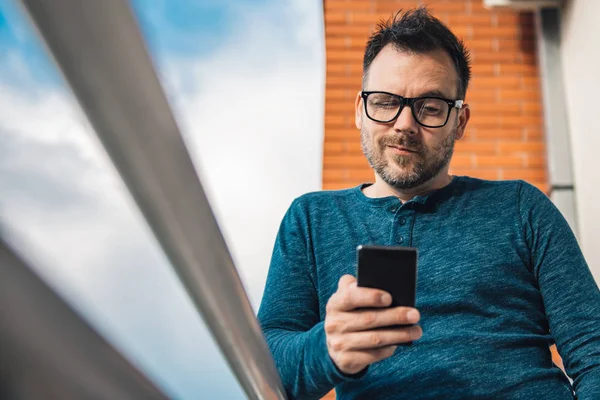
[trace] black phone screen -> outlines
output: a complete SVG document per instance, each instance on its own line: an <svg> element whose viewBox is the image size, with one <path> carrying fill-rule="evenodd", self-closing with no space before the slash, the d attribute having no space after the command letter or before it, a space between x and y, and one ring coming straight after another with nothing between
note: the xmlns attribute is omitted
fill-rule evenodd
<svg viewBox="0 0 600 400"><path fill-rule="evenodd" d="M357 249L357 284L361 287L367 287L381 289L391 294L392 298L392 302L391 307L402 306L415 307L417 268L418 253L416 248L392 246L372 246L360 245Z"/></svg>

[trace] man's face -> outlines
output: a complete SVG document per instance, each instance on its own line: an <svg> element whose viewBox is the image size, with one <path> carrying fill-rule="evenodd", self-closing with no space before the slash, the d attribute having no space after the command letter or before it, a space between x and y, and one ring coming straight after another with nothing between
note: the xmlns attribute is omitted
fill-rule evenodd
<svg viewBox="0 0 600 400"><path fill-rule="evenodd" d="M447 170L453 152L455 140L462 138L469 115L468 107L463 110L453 109L445 126L437 128L429 128L422 126L415 120L409 106L405 106L396 120L388 123L381 123L373 121L367 117L360 93L356 102L356 125L361 131L361 143L364 154L374 170L389 186L398 189L408 189L417 187L434 179L442 172ZM410 98L430 95L457 101L457 75L451 59L444 51L439 50L423 54L412 54L399 51L388 45L377 56L371 64L364 91L383 91Z"/></svg>

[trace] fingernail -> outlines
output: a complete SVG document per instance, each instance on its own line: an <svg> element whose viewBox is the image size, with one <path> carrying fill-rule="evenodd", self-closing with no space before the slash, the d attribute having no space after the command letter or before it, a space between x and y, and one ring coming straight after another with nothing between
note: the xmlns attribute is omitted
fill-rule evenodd
<svg viewBox="0 0 600 400"><path fill-rule="evenodd" d="M407 318L409 321L410 322L414 323L418 321L420 316L419 312L416 310L410 310L407 314Z"/></svg>
<svg viewBox="0 0 600 400"><path fill-rule="evenodd" d="M388 294L382 294L381 297L381 303L383 304L387 304L391 303L391 296Z"/></svg>
<svg viewBox="0 0 600 400"><path fill-rule="evenodd" d="M412 329L411 332L411 338L414 340L420 339L422 335L421 331L418 329Z"/></svg>

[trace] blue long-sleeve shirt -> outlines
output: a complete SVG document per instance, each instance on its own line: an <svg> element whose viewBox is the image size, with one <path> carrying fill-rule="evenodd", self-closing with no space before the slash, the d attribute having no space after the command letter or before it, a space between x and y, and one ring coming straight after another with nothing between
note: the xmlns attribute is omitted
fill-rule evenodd
<svg viewBox="0 0 600 400"><path fill-rule="evenodd" d="M573 390L580 400L600 400L600 293L570 228L560 213L543 193L523 181L492 182L465 177L455 177L451 184L426 196L417 197L403 204L397 197L367 198L358 187L346 190L309 193L295 200L284 217L276 241L258 318L290 399L317 399L336 387L338 399L574 399ZM422 338L409 346L400 346L391 358L372 364L364 373L353 376L342 375L328 355L323 325L326 302L336 290L339 278L345 274L356 274L356 247L360 244L413 246L419 249L416 307L421 311ZM552 362L549 345L555 341L573 385Z"/></svg>

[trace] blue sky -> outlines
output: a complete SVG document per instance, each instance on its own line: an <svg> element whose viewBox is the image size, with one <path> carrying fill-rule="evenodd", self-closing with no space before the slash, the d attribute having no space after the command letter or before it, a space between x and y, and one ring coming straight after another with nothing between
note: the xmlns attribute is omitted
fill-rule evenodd
<svg viewBox="0 0 600 400"><path fill-rule="evenodd" d="M159 0L133 0L131 4L135 11L148 45L156 57L164 56L169 57L177 56L188 57L208 57L227 40L229 31L235 23L235 10L241 7L268 7L272 0L211 0L199 1L179 0L175 1ZM38 66L30 70L37 84L60 84L60 78L37 39L34 31L29 27L27 18L15 0L0 0L0 57L4 57L10 52L17 52L26 62ZM5 66L0 66L2 74L1 78L8 79L12 71L7 71Z"/></svg>
<svg viewBox="0 0 600 400"><path fill-rule="evenodd" d="M76 103L15 1L0 0L0 219L0 223L8 226L20 248L33 260L39 273L121 350L173 396L182 399L235 399L244 397L235 380L109 160ZM320 189L324 69L322 3L315 0L203 0L134 0L133 5L165 89L254 308L258 308L276 230L287 207L298 194Z"/></svg>

